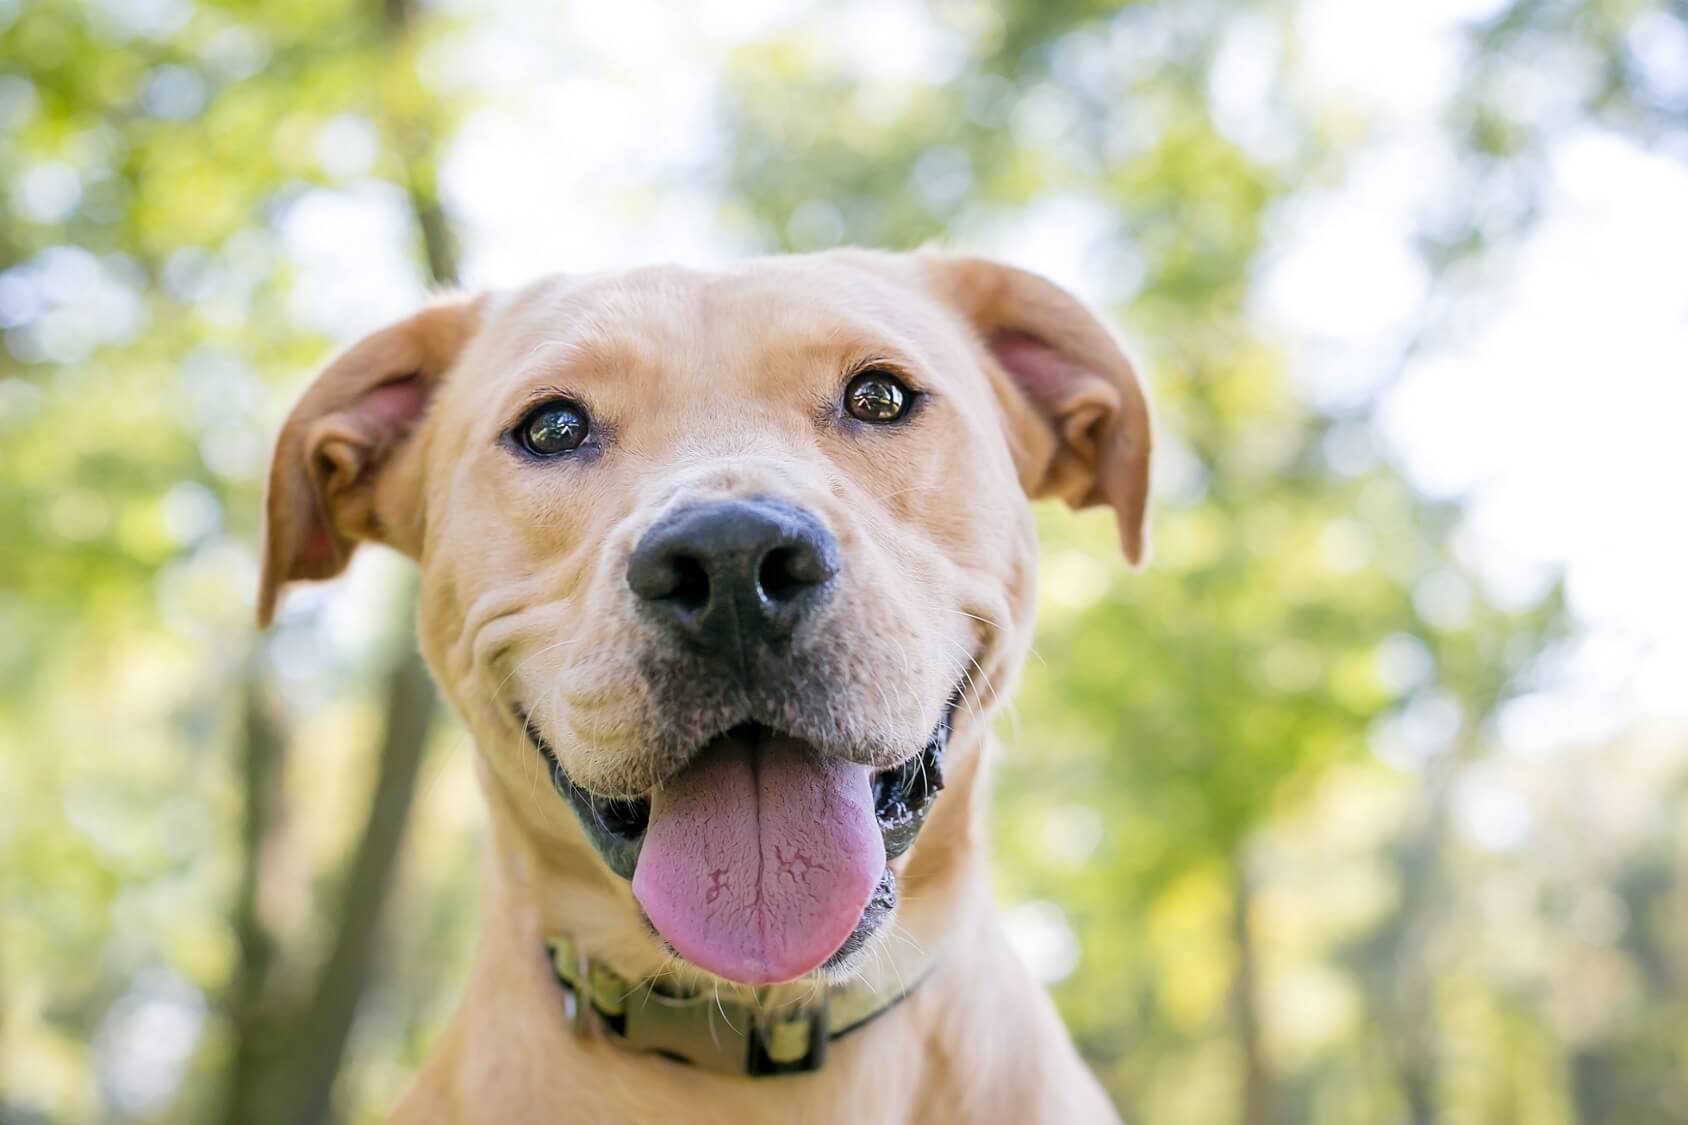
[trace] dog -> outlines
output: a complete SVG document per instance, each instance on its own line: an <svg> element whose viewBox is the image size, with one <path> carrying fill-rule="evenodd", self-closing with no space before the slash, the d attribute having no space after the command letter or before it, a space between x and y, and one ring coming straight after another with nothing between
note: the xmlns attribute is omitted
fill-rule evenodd
<svg viewBox="0 0 1688 1125"><path fill-rule="evenodd" d="M266 498L259 618L267 625L289 583L334 577L360 541L382 542L419 561L419 644L437 682L472 734L491 827L485 923L462 1002L394 1119L403 1122L1093 1122L1117 1120L1042 990L1019 963L993 910L987 872L988 717L1015 677L1032 633L1037 545L1028 497L1113 507L1127 561L1143 560L1152 424L1143 387L1111 333L1071 295L1039 276L977 257L842 250L698 271L672 267L545 279L515 291L445 297L346 350L305 391L278 436Z"/></svg>

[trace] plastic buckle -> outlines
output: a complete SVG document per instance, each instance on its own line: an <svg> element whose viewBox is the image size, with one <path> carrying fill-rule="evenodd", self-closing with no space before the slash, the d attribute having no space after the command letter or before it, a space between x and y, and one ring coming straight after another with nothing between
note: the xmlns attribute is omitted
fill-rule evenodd
<svg viewBox="0 0 1688 1125"><path fill-rule="evenodd" d="M588 1032L591 1007L589 995L589 965L584 955L577 950L573 942L566 938L551 938L546 943L553 974L563 993L563 1005L566 1023L575 1034L584 1036Z"/></svg>
<svg viewBox="0 0 1688 1125"><path fill-rule="evenodd" d="M754 1027L751 1034L745 1073L754 1077L815 1072L825 1064L830 1040L829 1024L827 1008L824 1000L820 1007L808 1011L799 1019L780 1021Z"/></svg>

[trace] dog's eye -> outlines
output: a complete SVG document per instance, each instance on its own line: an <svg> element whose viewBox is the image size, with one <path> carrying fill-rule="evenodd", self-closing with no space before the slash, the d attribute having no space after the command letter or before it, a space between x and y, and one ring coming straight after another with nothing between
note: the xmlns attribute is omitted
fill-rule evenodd
<svg viewBox="0 0 1688 1125"><path fill-rule="evenodd" d="M901 380L884 370L871 369L854 376L845 390L845 405L849 413L858 420L871 423L886 423L896 421L906 413L913 394Z"/></svg>
<svg viewBox="0 0 1688 1125"><path fill-rule="evenodd" d="M530 412L517 427L516 435L523 448L532 455L540 457L554 457L578 448L585 440L589 431L589 421L585 408L569 400L556 400L542 405Z"/></svg>

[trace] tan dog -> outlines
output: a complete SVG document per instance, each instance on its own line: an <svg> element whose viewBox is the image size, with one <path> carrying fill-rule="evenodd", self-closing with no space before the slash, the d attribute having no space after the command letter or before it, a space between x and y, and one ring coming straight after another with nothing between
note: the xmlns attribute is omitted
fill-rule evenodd
<svg viewBox="0 0 1688 1125"><path fill-rule="evenodd" d="M1115 1119L1044 995L1015 957L992 910L986 867L987 716L1019 666L1032 630L1036 542L1026 496L1114 506L1129 560L1142 556L1150 442L1149 412L1133 371L1106 329L1067 294L1034 275L981 260L846 251L758 261L708 274L674 268L544 280L516 292L446 300L355 345L304 394L281 434L272 470L260 615L267 622L286 583L336 575L359 539L384 542L420 560L420 643L436 678L476 738L493 839L487 922L461 1009L398 1115L403 1121L1068 1122Z"/></svg>

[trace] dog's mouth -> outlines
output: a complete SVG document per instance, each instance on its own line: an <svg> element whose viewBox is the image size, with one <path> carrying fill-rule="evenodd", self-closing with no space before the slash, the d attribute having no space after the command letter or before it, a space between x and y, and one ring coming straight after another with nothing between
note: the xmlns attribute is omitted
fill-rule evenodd
<svg viewBox="0 0 1688 1125"><path fill-rule="evenodd" d="M721 977L752 985L794 980L818 969L840 969L860 951L895 906L896 884L888 864L911 847L943 784L943 757L960 699L957 693L923 747L895 767L877 771L827 755L806 741L753 722L742 723L708 740L687 765L651 792L633 797L597 795L576 784L525 711L515 715L606 865L630 883L650 924L676 953Z"/></svg>

